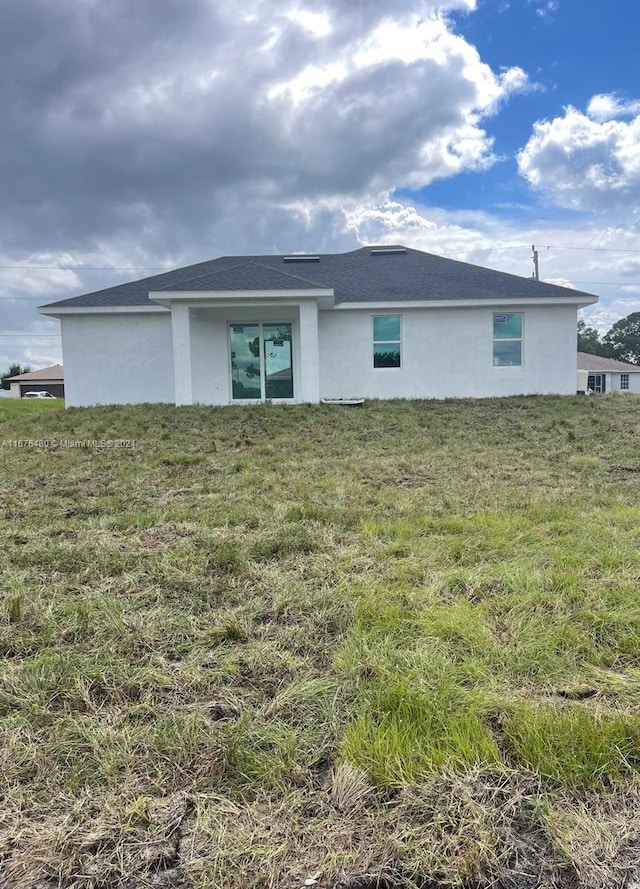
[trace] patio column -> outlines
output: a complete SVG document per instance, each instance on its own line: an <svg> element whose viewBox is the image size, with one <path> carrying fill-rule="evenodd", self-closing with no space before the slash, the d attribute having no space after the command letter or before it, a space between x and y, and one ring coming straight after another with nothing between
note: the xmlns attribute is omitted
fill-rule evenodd
<svg viewBox="0 0 640 889"><path fill-rule="evenodd" d="M316 300L301 300L299 307L300 335L300 361L301 373L300 390L296 399L303 402L318 403L320 399L319 356L318 313L318 305Z"/></svg>
<svg viewBox="0 0 640 889"><path fill-rule="evenodd" d="M192 390L190 310L188 306L181 303L174 303L171 307L172 339L173 349L174 383L174 397L176 405L189 405L193 403Z"/></svg>

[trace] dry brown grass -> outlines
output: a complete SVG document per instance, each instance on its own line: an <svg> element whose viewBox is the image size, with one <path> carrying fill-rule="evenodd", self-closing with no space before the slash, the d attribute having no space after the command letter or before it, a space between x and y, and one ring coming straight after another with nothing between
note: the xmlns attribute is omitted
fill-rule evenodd
<svg viewBox="0 0 640 889"><path fill-rule="evenodd" d="M573 865L581 885L593 889L620 889L640 880L640 783L636 780L623 787L616 787L607 792L586 794L583 799L564 799L553 806L550 819L552 832L557 846Z"/></svg>
<svg viewBox="0 0 640 889"><path fill-rule="evenodd" d="M640 855L640 789L636 787L590 795L579 803L562 797L549 809L534 774L473 772L463 776L445 773L389 796L376 791L357 770L341 766L325 786L277 795L259 794L248 803L215 794L177 793L162 799L121 795L79 800L55 799L48 815L26 820L24 810L4 810L0 819L0 885L17 889L99 889L177 889L183 885L200 889L279 889L315 886L319 889L354 889L367 886L420 887L472 887L484 889L623 889Z"/></svg>

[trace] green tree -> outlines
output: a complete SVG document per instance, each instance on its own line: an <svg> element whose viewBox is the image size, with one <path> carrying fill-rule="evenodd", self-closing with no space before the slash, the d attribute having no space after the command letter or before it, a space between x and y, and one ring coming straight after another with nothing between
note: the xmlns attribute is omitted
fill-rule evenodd
<svg viewBox="0 0 640 889"><path fill-rule="evenodd" d="M259 358L260 350L259 337L255 337L253 340L248 343L249 350L255 358Z"/></svg>
<svg viewBox="0 0 640 889"><path fill-rule="evenodd" d="M617 321L604 336L602 342L607 351L609 357L635 364L640 366L640 312L635 312Z"/></svg>
<svg viewBox="0 0 640 889"><path fill-rule="evenodd" d="M19 363L12 363L7 370L0 374L0 387L4 390L10 390L10 384L7 378L24 373L28 373L31 371L31 367L27 365L22 368Z"/></svg>
<svg viewBox="0 0 640 889"><path fill-rule="evenodd" d="M594 328L588 327L585 321L581 319L577 325L577 350L580 352L597 355L603 354L602 349L602 344L599 338L598 331Z"/></svg>

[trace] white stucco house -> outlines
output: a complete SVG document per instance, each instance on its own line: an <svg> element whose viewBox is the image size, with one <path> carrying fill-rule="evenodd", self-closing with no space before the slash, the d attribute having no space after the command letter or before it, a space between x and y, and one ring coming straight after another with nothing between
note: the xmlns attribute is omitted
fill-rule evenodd
<svg viewBox="0 0 640 889"><path fill-rule="evenodd" d="M576 339L577 309L597 302L593 295L456 261L401 246L374 246L340 254L306 255L227 256L43 306L39 312L61 319L67 405L155 402L220 405L266 401L317 402L322 399L486 397L544 393L574 394L576 390Z"/></svg>
<svg viewBox="0 0 640 889"><path fill-rule="evenodd" d="M586 378L586 384L589 391L593 393L609 393L613 392L630 393L640 393L640 366L583 352L578 352L578 371L582 371Z"/></svg>

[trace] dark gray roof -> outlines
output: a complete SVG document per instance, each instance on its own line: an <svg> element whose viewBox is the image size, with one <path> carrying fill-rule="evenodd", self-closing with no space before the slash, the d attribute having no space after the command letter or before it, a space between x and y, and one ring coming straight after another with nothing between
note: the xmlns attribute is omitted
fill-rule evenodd
<svg viewBox="0 0 640 889"><path fill-rule="evenodd" d="M336 303L398 301L484 299L539 299L563 297L584 297L589 303L596 298L591 294L461 262L409 248L395 248L400 252L372 253L373 247L364 247L347 253L320 255L318 262L286 259L283 255L251 256L227 256L49 304L43 308L119 306L149 306L149 291L193 289L197 290L210 289L205 278L220 289L287 289L303 287L303 282L282 286L286 276L303 279L305 287L333 288ZM267 269L280 274L269 283Z"/></svg>
<svg viewBox="0 0 640 889"><path fill-rule="evenodd" d="M253 261L248 261L207 274L194 277L178 283L172 283L160 289L164 291L228 291L275 290L330 289L331 285L320 284L305 278Z"/></svg>
<svg viewBox="0 0 640 889"><path fill-rule="evenodd" d="M602 372L640 372L640 366L631 364L617 360L582 352L577 352L578 363L577 365L579 370Z"/></svg>

